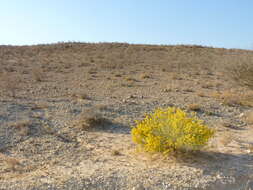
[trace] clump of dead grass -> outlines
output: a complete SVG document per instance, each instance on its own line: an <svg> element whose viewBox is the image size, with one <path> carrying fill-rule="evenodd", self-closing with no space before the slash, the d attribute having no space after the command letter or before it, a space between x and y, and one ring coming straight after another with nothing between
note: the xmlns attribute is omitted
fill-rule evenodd
<svg viewBox="0 0 253 190"><path fill-rule="evenodd" d="M120 74L116 74L113 76L118 77L122 77L122 75Z"/></svg>
<svg viewBox="0 0 253 190"><path fill-rule="evenodd" d="M13 128L17 130L18 130L20 135L25 136L29 135L30 129L30 127L32 123L30 120L19 120L21 121L17 121L9 123L8 126Z"/></svg>
<svg viewBox="0 0 253 190"><path fill-rule="evenodd" d="M231 90L225 90L225 91L213 93L212 96L216 98L221 101L224 105L233 106L239 105L240 106L247 106L252 107L253 105L253 93L251 91L247 92L239 92Z"/></svg>
<svg viewBox="0 0 253 190"><path fill-rule="evenodd" d="M126 77L125 80L129 82L137 82L137 80L135 78L131 77Z"/></svg>
<svg viewBox="0 0 253 190"><path fill-rule="evenodd" d="M112 153L113 156L119 156L120 155L120 151L118 150L113 150Z"/></svg>
<svg viewBox="0 0 253 190"><path fill-rule="evenodd" d="M14 170L14 171L18 169L18 167L22 165L20 160L9 156L5 155L1 153L0 154L0 159L2 159L5 163L8 169Z"/></svg>
<svg viewBox="0 0 253 190"><path fill-rule="evenodd" d="M17 75L5 73L3 73L0 75L1 85L2 88L4 92L5 91L10 94L11 97L16 97L17 91L19 89L20 77Z"/></svg>
<svg viewBox="0 0 253 190"><path fill-rule="evenodd" d="M239 56L237 57L233 56L233 62L226 67L226 73L237 83L248 87L251 89L253 89L253 60L251 56L243 55L245 56Z"/></svg>
<svg viewBox="0 0 253 190"><path fill-rule="evenodd" d="M245 117L245 121L249 124L253 124L253 110L248 112L247 112Z"/></svg>
<svg viewBox="0 0 253 190"><path fill-rule="evenodd" d="M248 153L253 153L253 144L250 144L248 147Z"/></svg>
<svg viewBox="0 0 253 190"><path fill-rule="evenodd" d="M203 92L197 92L197 95L200 97L206 97L206 94Z"/></svg>
<svg viewBox="0 0 253 190"><path fill-rule="evenodd" d="M216 85L210 82L206 82L200 86L203 88L210 89L211 88L215 86Z"/></svg>
<svg viewBox="0 0 253 190"><path fill-rule="evenodd" d="M74 94L73 93L72 97L77 98L83 100L90 100L91 98L88 94L83 92L84 93Z"/></svg>
<svg viewBox="0 0 253 190"><path fill-rule="evenodd" d="M152 77L148 74L144 73L142 74L141 75L142 80L143 79L148 79Z"/></svg>
<svg viewBox="0 0 253 190"><path fill-rule="evenodd" d="M196 112L201 110L201 106L199 104L193 103L195 104L189 104L188 106L188 110L192 111L196 111Z"/></svg>
<svg viewBox="0 0 253 190"><path fill-rule="evenodd" d="M48 108L49 106L47 103L43 102L35 102L33 106L32 105L31 110L35 110L44 109Z"/></svg>
<svg viewBox="0 0 253 190"><path fill-rule="evenodd" d="M232 134L224 134L220 139L219 143L220 142L223 146L226 146L231 143L233 139L231 135Z"/></svg>
<svg viewBox="0 0 253 190"><path fill-rule="evenodd" d="M42 69L37 67L38 68L33 68L32 73L32 75L35 81L40 82L42 82L44 80L45 76L45 74L44 74Z"/></svg>
<svg viewBox="0 0 253 190"><path fill-rule="evenodd" d="M76 121L75 125L84 130L86 130L98 127L103 127L111 123L111 121L103 116L98 110L92 109L88 109L90 110L85 110L81 113Z"/></svg>

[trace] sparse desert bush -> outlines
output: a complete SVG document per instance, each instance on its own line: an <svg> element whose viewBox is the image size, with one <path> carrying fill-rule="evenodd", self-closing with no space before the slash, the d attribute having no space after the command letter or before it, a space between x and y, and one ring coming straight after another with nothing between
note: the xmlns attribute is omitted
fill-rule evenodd
<svg viewBox="0 0 253 190"><path fill-rule="evenodd" d="M242 92L244 91L239 92L231 90L225 90L225 91L213 93L212 96L220 100L224 105L233 106L239 105L240 106L247 106L252 107L253 105L253 93L251 92Z"/></svg>
<svg viewBox="0 0 253 190"><path fill-rule="evenodd" d="M20 135L25 136L29 135L30 127L32 123L30 120L22 120L18 121L9 123L9 127L10 127L14 128L18 130Z"/></svg>
<svg viewBox="0 0 253 190"><path fill-rule="evenodd" d="M253 59L249 56L244 55L243 57L231 57L233 58L233 62L226 67L226 73L235 81L240 84L248 87L251 89L253 89Z"/></svg>
<svg viewBox="0 0 253 190"><path fill-rule="evenodd" d="M196 104L190 104L188 105L188 109L192 111L200 111L201 109L200 105L195 103Z"/></svg>
<svg viewBox="0 0 253 190"><path fill-rule="evenodd" d="M31 110L35 110L44 109L48 108L49 106L47 103L43 102L35 102L33 106L32 105Z"/></svg>
<svg viewBox="0 0 253 190"><path fill-rule="evenodd" d="M230 143L231 143L233 139L231 135L232 134L224 134L220 139L220 143L224 146L226 146Z"/></svg>
<svg viewBox="0 0 253 190"><path fill-rule="evenodd" d="M246 113L245 116L245 121L249 124L253 124L253 111L250 111Z"/></svg>
<svg viewBox="0 0 253 190"><path fill-rule="evenodd" d="M214 130L211 129L204 125L203 121L199 120L194 114L190 115L178 108L170 107L166 109L156 109L154 113L145 115L147 116L142 121L136 121L136 126L132 128L132 138L135 143L139 145L143 149L148 152L157 152L168 153L178 151L198 150L199 149L208 143L208 141L214 134Z"/></svg>
<svg viewBox="0 0 253 190"><path fill-rule="evenodd" d="M250 144L248 147L248 153L253 153L253 144Z"/></svg>
<svg viewBox="0 0 253 190"><path fill-rule="evenodd" d="M136 82L138 81L134 78L130 77L126 77L125 80L131 82Z"/></svg>
<svg viewBox="0 0 253 190"><path fill-rule="evenodd" d="M82 112L77 120L76 125L80 128L84 130L90 129L94 127L102 127L111 123L107 118L103 117L103 115L97 111L93 109L91 109Z"/></svg>
<svg viewBox="0 0 253 190"><path fill-rule="evenodd" d="M0 77L1 83L3 90L4 91L5 91L11 95L9 96L16 97L17 91L19 88L20 79L19 76L12 74L3 73Z"/></svg>
<svg viewBox="0 0 253 190"><path fill-rule="evenodd" d="M200 97L206 97L205 93L201 92L197 92L197 95Z"/></svg>
<svg viewBox="0 0 253 190"><path fill-rule="evenodd" d="M207 88L208 89L214 87L214 84L210 82L206 82L200 86L203 88Z"/></svg>
<svg viewBox="0 0 253 190"><path fill-rule="evenodd" d="M6 165L9 169L16 170L18 166L22 165L20 161L21 160L19 160L15 158L4 155L5 154L0 153L0 159L4 159L3 160L6 164Z"/></svg>
<svg viewBox="0 0 253 190"><path fill-rule="evenodd" d="M122 77L122 75L120 74L116 74L113 76L118 77Z"/></svg>
<svg viewBox="0 0 253 190"><path fill-rule="evenodd" d="M73 98L77 98L83 100L90 100L91 98L87 93L83 92L82 92L78 94L75 93L73 94L72 95Z"/></svg>
<svg viewBox="0 0 253 190"><path fill-rule="evenodd" d="M141 76L142 79L148 79L152 77L148 74L143 73Z"/></svg>
<svg viewBox="0 0 253 190"><path fill-rule="evenodd" d="M45 77L42 69L40 68L35 68L32 70L32 74L35 81L39 82L43 81L43 80Z"/></svg>
<svg viewBox="0 0 253 190"><path fill-rule="evenodd" d="M119 156L120 155L120 151L116 150L113 150L112 153L113 156Z"/></svg>

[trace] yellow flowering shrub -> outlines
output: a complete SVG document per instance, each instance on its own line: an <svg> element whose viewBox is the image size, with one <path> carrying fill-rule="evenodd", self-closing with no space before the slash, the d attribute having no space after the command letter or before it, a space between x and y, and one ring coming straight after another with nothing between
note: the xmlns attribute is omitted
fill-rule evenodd
<svg viewBox="0 0 253 190"><path fill-rule="evenodd" d="M186 150L197 150L206 145L208 141L214 134L214 130L210 129L202 121L197 118L195 114L189 114L178 108L170 107L166 109L157 108L153 114L147 114L145 118L140 121L136 121L136 126L133 127L131 132L133 141L146 151L149 152L158 152L169 153L177 150L181 151Z"/></svg>

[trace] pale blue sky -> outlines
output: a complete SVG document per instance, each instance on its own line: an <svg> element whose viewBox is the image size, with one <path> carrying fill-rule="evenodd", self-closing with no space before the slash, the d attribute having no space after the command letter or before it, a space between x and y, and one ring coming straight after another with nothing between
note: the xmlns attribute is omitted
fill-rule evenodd
<svg viewBox="0 0 253 190"><path fill-rule="evenodd" d="M0 45L9 44L18 45L31 44L52 43L62 41L101 42L119 42L157 44L195 44L218 47L253 49L253 0L0 0Z"/></svg>

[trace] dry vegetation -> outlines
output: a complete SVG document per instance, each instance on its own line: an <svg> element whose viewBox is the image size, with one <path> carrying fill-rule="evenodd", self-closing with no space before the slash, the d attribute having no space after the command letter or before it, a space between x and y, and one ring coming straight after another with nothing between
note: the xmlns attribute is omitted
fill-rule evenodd
<svg viewBox="0 0 253 190"><path fill-rule="evenodd" d="M252 153L253 137L253 52L245 50L213 48L209 47L179 45L175 46L135 45L120 43L101 43L97 44L83 43L61 43L57 44L29 46L0 46L0 189L135 189L211 189L249 189L253 182L253 157ZM178 107L188 112L194 111L205 123L217 131L214 138L205 150L189 155L181 155L180 159L146 154L135 151L135 147L131 140L130 130L135 120L143 119L145 113L149 113L159 107L165 108L172 106Z"/></svg>

